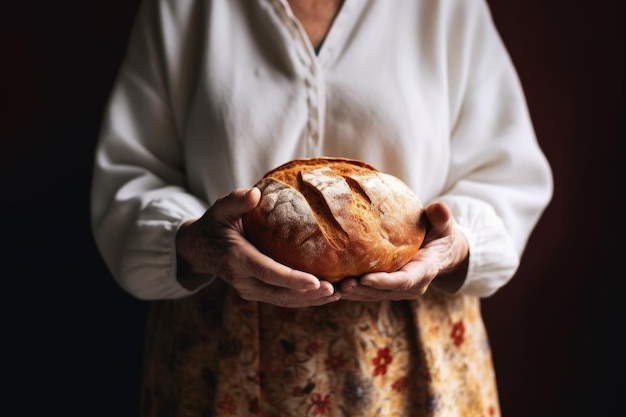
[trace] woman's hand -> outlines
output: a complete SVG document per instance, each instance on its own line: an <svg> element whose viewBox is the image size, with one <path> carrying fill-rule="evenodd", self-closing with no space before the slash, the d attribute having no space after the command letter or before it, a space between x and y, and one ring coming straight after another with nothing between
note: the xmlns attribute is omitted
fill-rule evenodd
<svg viewBox="0 0 626 417"><path fill-rule="evenodd" d="M182 285L189 289L195 288L208 280L211 275L218 276L232 286L244 300L264 302L284 307L301 307L321 305L339 300L340 296L330 283L318 280L314 275L292 269L271 259L260 252L245 238L242 223L242 215L254 208L260 200L260 191L256 188L250 189L237 189L216 201L200 219L190 221L181 226L176 238L176 246L179 259L179 269L178 278Z"/></svg>
<svg viewBox="0 0 626 417"><path fill-rule="evenodd" d="M349 300L362 301L393 300L414 299L424 294L431 284L445 291L454 292L462 285L467 272L469 257L468 243L465 237L459 230L455 229L450 210L444 202L436 202L425 206L425 214L428 220L429 226L424 242L411 261L397 272L389 273L378 272L367 274L357 279L347 279L340 284L341 298Z"/></svg>

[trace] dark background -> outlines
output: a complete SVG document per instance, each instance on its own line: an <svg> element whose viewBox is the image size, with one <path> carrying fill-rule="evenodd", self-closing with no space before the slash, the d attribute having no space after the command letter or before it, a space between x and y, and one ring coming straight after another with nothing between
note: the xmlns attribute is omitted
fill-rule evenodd
<svg viewBox="0 0 626 417"><path fill-rule="evenodd" d="M62 416L137 416L142 330L147 305L125 294L113 283L96 250L90 233L88 200L92 155L103 107L121 59L138 0L77 0L54 2L40 1L6 3L0 7L0 202L2 273L1 374L4 384L0 413L13 416L58 415ZM626 130L626 82L625 13L620 1L489 0L493 16L518 69L541 146L552 164L555 178L555 197L531 238L519 272L509 285L484 302L485 318L491 337L504 417L551 416L609 416L622 407L620 388L626 369L619 339L626 329L623 302L619 301L624 289L625 215L620 205L623 195Z"/></svg>

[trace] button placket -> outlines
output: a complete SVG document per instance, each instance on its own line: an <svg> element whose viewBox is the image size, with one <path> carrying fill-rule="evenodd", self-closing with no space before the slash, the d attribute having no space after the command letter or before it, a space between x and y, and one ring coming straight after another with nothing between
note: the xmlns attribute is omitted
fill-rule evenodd
<svg viewBox="0 0 626 417"><path fill-rule="evenodd" d="M322 135L321 123L322 109L321 97L319 90L320 83L322 82L318 75L318 71L317 67L314 60L311 69L311 75L306 79L309 111L308 124L308 144L309 150L315 152L319 149Z"/></svg>
<svg viewBox="0 0 626 417"><path fill-rule="evenodd" d="M274 0L273 2L286 24L294 39L298 40L296 47L296 55L303 69L306 98L308 109L306 140L305 146L308 153L315 153L321 146L321 142L323 135L323 116L324 106L323 81L319 64L318 59L311 44L306 34L296 18L291 11L289 6L285 0Z"/></svg>

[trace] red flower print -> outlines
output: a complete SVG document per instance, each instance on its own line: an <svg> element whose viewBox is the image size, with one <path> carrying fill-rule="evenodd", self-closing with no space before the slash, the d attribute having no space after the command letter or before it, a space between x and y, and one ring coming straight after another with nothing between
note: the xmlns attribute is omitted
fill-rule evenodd
<svg viewBox="0 0 626 417"><path fill-rule="evenodd" d="M390 354L389 348L379 348L377 352L377 356L371 361L375 367L373 374L373 376L382 375L386 374L387 369L387 365L392 362L393 357Z"/></svg>
<svg viewBox="0 0 626 417"><path fill-rule="evenodd" d="M312 411L314 416L321 415L327 415L330 411L331 401L330 394L323 395L318 393L316 393L311 396L311 400L313 404L313 409Z"/></svg>
<svg viewBox="0 0 626 417"><path fill-rule="evenodd" d="M319 350L319 345L317 342L313 341L309 342L305 349L305 352L310 356L314 356Z"/></svg>
<svg viewBox="0 0 626 417"><path fill-rule="evenodd" d="M464 341L464 335L465 329L464 325L462 321L457 321L459 322L454 323L451 330L450 337L452 338L453 342L456 346L460 346Z"/></svg>
<svg viewBox="0 0 626 417"><path fill-rule="evenodd" d="M337 371L342 368L345 362L342 353L337 353L339 354L333 355L325 359L325 366L326 370L330 370Z"/></svg>
<svg viewBox="0 0 626 417"><path fill-rule="evenodd" d="M408 385L408 381L407 377L402 377L398 379L392 384L392 389L397 392L401 392L405 390L406 389Z"/></svg>
<svg viewBox="0 0 626 417"><path fill-rule="evenodd" d="M235 415L236 411L236 407L235 400L233 396L229 394L225 394L223 398L221 400L217 401L217 404L218 408L224 412L229 415Z"/></svg>

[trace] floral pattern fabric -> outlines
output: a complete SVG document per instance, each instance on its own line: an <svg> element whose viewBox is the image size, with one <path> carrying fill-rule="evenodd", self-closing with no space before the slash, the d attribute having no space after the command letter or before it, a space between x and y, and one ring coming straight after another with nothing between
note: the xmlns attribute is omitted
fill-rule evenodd
<svg viewBox="0 0 626 417"><path fill-rule="evenodd" d="M462 295L450 295L431 289L426 295L415 301L388 301L367 303L343 301L320 307L292 309L241 300L233 290L220 282L187 299L157 301L152 305L147 328L142 401L142 417L226 417L230 416L297 417L311 416L354 417L402 416L411 417L495 417L500 415L490 348L481 315L479 298Z"/></svg>

